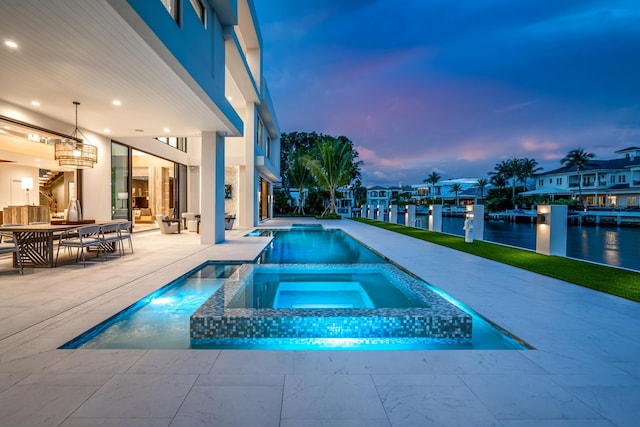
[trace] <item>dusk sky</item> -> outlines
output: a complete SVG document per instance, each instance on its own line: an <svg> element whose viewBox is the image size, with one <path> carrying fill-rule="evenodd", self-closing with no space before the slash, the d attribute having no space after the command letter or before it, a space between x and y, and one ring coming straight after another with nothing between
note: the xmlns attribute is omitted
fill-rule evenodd
<svg viewBox="0 0 640 427"><path fill-rule="evenodd" d="M640 146L640 0L463 0L457 1L397 0L254 0L263 37L264 73L268 83L282 132L314 131L336 136L343 135L352 140L364 162L362 172L364 185L419 184L434 169L444 178L485 177L499 161L516 157L535 158L545 171L561 167L560 160L570 149L581 148L596 154L596 159L616 158L614 151L631 146Z"/></svg>

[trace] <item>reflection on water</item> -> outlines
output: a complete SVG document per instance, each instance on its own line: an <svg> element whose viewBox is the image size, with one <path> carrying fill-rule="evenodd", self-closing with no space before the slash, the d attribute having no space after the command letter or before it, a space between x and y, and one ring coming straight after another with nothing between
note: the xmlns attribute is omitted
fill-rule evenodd
<svg viewBox="0 0 640 427"><path fill-rule="evenodd" d="M640 228L631 227L569 226L567 233L567 256L611 265L640 270ZM536 224L519 224L488 221L485 225L485 240L535 250ZM443 217L443 232L464 236L463 218L449 217ZM428 217L420 217L423 224L428 224Z"/></svg>

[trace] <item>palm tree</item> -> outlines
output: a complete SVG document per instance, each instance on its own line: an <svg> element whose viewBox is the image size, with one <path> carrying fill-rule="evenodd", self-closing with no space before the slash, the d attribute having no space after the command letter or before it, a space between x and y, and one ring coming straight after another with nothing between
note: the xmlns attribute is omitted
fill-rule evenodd
<svg viewBox="0 0 640 427"><path fill-rule="evenodd" d="M515 191L517 183L521 174L522 166L522 159L509 159L496 164L494 168L494 172L489 173L494 176L497 183L499 181L505 183L509 180L511 181L512 191L512 202L515 198Z"/></svg>
<svg viewBox="0 0 640 427"><path fill-rule="evenodd" d="M456 206L459 206L458 193L463 191L461 184L457 183L455 183L451 185L449 192L455 192L455 198Z"/></svg>
<svg viewBox="0 0 640 427"><path fill-rule="evenodd" d="M431 184L431 188L432 204L435 203L435 184L437 184L441 178L441 175L434 171L432 171L432 172L427 178L422 181L429 184Z"/></svg>
<svg viewBox="0 0 640 427"><path fill-rule="evenodd" d="M582 179L582 175L581 171L591 166L597 166L597 164L591 161L595 156L595 154L586 152L581 148L579 148L570 151L562 160L561 158L561 164L567 168L575 167L578 173L579 179L579 201L582 205L582 191L581 187Z"/></svg>
<svg viewBox="0 0 640 427"><path fill-rule="evenodd" d="M526 158L520 159L520 165L518 172L518 178L526 189L526 183L527 179L534 176L538 172L543 168L538 166L538 162L534 159L530 159L525 157Z"/></svg>
<svg viewBox="0 0 640 427"><path fill-rule="evenodd" d="M330 202L325 212L329 212L335 214L337 210L335 201L337 188L348 184L353 176L354 168L352 147L347 143L341 141L337 138L331 137L326 137L319 141L316 147L318 153L317 158L307 162L307 166L315 178L320 187L329 192Z"/></svg>
<svg viewBox="0 0 640 427"><path fill-rule="evenodd" d="M475 187L480 189L480 198L483 202L484 198L484 190L489 183L489 181L487 179L483 178L479 179L478 179L474 186Z"/></svg>
<svg viewBox="0 0 640 427"><path fill-rule="evenodd" d="M287 175L289 182L293 187L298 189L298 203L294 212L304 215L305 214L304 207L304 190L313 184L313 177L307 166L310 159L307 155L296 155L289 170L287 171Z"/></svg>

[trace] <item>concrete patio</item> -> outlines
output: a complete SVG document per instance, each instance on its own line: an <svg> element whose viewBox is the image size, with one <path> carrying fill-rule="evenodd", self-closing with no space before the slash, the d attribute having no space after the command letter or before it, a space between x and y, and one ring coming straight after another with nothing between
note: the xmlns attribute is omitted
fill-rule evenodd
<svg viewBox="0 0 640 427"><path fill-rule="evenodd" d="M0 262L0 426L302 426L306 427L345 426L636 426L640 417L640 304L601 293L351 221L326 222L327 227L339 227L403 267L441 289L535 347L535 350L391 351L85 350L58 350L57 347L206 260L253 260L269 241L269 237L242 237L248 230L228 230L226 243L203 247L195 233L163 235L156 231L133 234L134 254L81 264L68 263L53 269L27 269L21 277L6 256ZM271 220L264 227L286 227L291 220Z"/></svg>

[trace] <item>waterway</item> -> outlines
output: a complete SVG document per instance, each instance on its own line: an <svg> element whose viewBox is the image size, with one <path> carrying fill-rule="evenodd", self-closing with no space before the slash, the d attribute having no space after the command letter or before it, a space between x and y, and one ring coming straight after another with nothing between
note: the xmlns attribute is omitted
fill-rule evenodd
<svg viewBox="0 0 640 427"><path fill-rule="evenodd" d="M586 226L569 226L567 233L567 256L571 257L640 271L640 228L632 227L598 226L584 225ZM536 240L536 224L509 223L490 221L485 221L485 240L523 248L535 250ZM443 232L464 236L463 224L464 219L456 217L443 217ZM422 220L422 224L428 224L428 216L417 216Z"/></svg>

